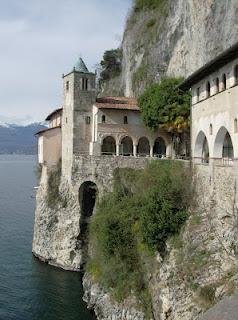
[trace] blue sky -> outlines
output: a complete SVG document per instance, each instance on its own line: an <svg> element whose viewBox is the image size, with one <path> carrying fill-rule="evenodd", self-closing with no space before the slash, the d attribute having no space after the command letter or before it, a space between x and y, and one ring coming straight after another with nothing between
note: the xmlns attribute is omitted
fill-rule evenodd
<svg viewBox="0 0 238 320"><path fill-rule="evenodd" d="M48 112L62 104L62 74L70 71L77 58L81 54L89 69L93 71L95 64L99 62L105 50L118 47L121 40L126 19L132 0L7 0L0 0L0 122L17 123L23 124L43 120Z"/></svg>

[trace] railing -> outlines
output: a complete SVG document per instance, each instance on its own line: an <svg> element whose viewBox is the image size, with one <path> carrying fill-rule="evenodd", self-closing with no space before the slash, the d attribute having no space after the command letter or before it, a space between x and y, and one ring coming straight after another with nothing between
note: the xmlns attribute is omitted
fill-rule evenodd
<svg viewBox="0 0 238 320"><path fill-rule="evenodd" d="M232 158L222 158L222 164L225 166L233 166L233 162L234 163Z"/></svg>
<svg viewBox="0 0 238 320"><path fill-rule="evenodd" d="M234 159L230 158L214 158L194 157L194 162L197 164L201 163L202 164L209 164L209 161L212 160L214 165L227 166L233 166L234 162Z"/></svg>

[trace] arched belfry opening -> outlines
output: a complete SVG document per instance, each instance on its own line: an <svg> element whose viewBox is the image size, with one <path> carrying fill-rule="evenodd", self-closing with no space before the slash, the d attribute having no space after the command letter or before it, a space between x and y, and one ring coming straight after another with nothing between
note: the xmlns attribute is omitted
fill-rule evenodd
<svg viewBox="0 0 238 320"><path fill-rule="evenodd" d="M98 189L95 183L90 181L83 182L79 189L79 194L80 216L80 222L79 220L80 228L80 233L78 239L80 242L79 248L80 247L82 251L82 266L84 265L87 260L88 254L88 228L90 221L90 219L94 211L98 190Z"/></svg>

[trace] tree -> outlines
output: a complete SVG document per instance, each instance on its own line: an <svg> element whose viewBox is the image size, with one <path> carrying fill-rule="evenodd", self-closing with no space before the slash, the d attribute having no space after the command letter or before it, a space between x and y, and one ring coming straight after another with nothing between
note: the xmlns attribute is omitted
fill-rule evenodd
<svg viewBox="0 0 238 320"><path fill-rule="evenodd" d="M100 64L102 68L101 76L101 80L108 80L113 77L117 76L121 71L121 70L122 50L119 47L118 49L114 49L106 51L105 52L103 56L103 59Z"/></svg>
<svg viewBox="0 0 238 320"><path fill-rule="evenodd" d="M191 97L189 92L182 92L177 86L181 83L182 79L180 78L167 78L162 80L159 84L154 84L147 88L139 98L138 101L143 121L147 127L153 131L159 128L163 128L170 132L171 132L174 141L176 154L180 154L181 144L181 140L186 140L189 132L190 122L190 101Z"/></svg>
<svg viewBox="0 0 238 320"><path fill-rule="evenodd" d="M152 85L146 89L144 93L140 96L138 100L143 120L146 126L150 129L154 131L159 127L166 128L169 132L179 133L190 127L190 95L188 91L184 92L177 88L178 84L181 83L182 78L166 78L161 81L160 84L156 84Z"/></svg>

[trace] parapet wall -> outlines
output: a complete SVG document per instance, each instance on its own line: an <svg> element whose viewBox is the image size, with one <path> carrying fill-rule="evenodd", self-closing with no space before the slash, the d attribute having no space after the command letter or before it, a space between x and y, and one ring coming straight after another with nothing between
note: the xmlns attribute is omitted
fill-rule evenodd
<svg viewBox="0 0 238 320"><path fill-rule="evenodd" d="M75 156L74 158L72 172L72 185L76 192L82 183L86 181L90 181L94 182L97 186L100 194L105 190L109 191L112 189L113 179L113 173L116 168L123 168L142 169L146 166L149 161L163 161L156 158L137 157L129 156L128 157L122 156L100 156L96 157L87 155L89 156Z"/></svg>

